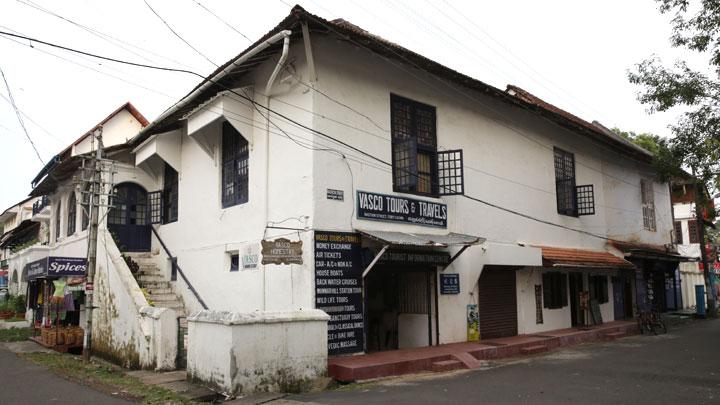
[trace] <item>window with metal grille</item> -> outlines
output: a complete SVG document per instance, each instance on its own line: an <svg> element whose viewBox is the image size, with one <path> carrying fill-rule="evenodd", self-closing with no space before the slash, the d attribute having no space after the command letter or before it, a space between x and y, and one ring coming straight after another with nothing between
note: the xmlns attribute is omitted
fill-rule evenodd
<svg viewBox="0 0 720 405"><path fill-rule="evenodd" d="M460 195L464 194L463 152L462 150L438 151L438 169L439 195Z"/></svg>
<svg viewBox="0 0 720 405"><path fill-rule="evenodd" d="M67 230L67 235L69 236L74 234L76 229L76 225L77 205L75 193L71 192L68 202Z"/></svg>
<svg viewBox="0 0 720 405"><path fill-rule="evenodd" d="M567 276L565 273L555 272L547 272L542 274L543 299L545 308L552 309L562 308L568 305L567 288Z"/></svg>
<svg viewBox="0 0 720 405"><path fill-rule="evenodd" d="M224 122L222 128L222 205L224 208L248 202L248 197L249 148L247 140L228 122Z"/></svg>
<svg viewBox="0 0 720 405"><path fill-rule="evenodd" d="M683 242L682 223L679 221L674 221L674 227L675 243L678 244L683 244Z"/></svg>
<svg viewBox="0 0 720 405"><path fill-rule="evenodd" d="M57 240L60 238L61 234L61 202L62 201L58 200L56 211L55 224L55 239Z"/></svg>
<svg viewBox="0 0 720 405"><path fill-rule="evenodd" d="M431 195L438 195L438 162L436 128L436 112L435 107L424 104L395 95L391 95L391 118L393 173L393 185L395 191Z"/></svg>
<svg viewBox="0 0 720 405"><path fill-rule="evenodd" d="M588 277L590 300L597 300L600 304L609 302L608 291L608 281L607 276L603 275L593 275Z"/></svg>
<svg viewBox="0 0 720 405"><path fill-rule="evenodd" d="M127 214L128 204L126 203L127 195L127 190L124 188L119 188L115 187L112 194L111 201L112 208L108 212L108 224L125 225L127 224Z"/></svg>
<svg viewBox="0 0 720 405"><path fill-rule="evenodd" d="M576 216L590 215L595 215L594 196L594 189L593 185L583 185L575 187L577 209L576 207Z"/></svg>
<svg viewBox="0 0 720 405"><path fill-rule="evenodd" d="M554 148L554 161L556 188L557 210L559 214L571 216L577 216L577 201L575 181L575 163L573 154L558 148Z"/></svg>
<svg viewBox="0 0 720 405"><path fill-rule="evenodd" d="M149 211L148 215L150 224L164 223L164 219L163 216L164 212L163 207L163 191L154 191L147 193L147 198Z"/></svg>
<svg viewBox="0 0 720 405"><path fill-rule="evenodd" d="M653 183L651 180L641 179L641 195L643 218L643 224L645 229L652 231L656 231L656 223L655 212Z"/></svg>
<svg viewBox="0 0 720 405"><path fill-rule="evenodd" d="M178 217L179 184L177 171L171 166L166 163L164 171L164 183L162 201L163 199L163 208L162 223L166 224L177 221Z"/></svg>
<svg viewBox="0 0 720 405"><path fill-rule="evenodd" d="M700 243L700 235L698 225L698 221L696 220L689 220L688 222L689 234L689 243Z"/></svg>

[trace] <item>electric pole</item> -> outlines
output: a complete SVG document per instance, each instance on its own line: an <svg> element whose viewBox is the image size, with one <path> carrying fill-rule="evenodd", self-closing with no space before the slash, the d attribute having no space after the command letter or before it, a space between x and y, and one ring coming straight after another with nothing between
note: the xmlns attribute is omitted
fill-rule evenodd
<svg viewBox="0 0 720 405"><path fill-rule="evenodd" d="M93 298L94 292L94 278L96 269L98 228L99 217L100 197L103 193L101 189L102 185L103 162L102 159L103 145L102 140L102 126L93 135L98 140L98 146L91 166L93 171L88 193L89 226L87 256L87 275L85 292L86 296L85 304L86 308L86 327L83 351L83 360L86 362L90 361L92 348L92 331L94 302Z"/></svg>
<svg viewBox="0 0 720 405"><path fill-rule="evenodd" d="M703 273L705 282L707 311L708 316L714 318L716 315L715 301L713 298L713 290L714 286L711 277L707 254L705 236L705 221L703 211L703 207L701 195L705 190L705 186L703 182L699 181L695 175L695 170L693 169L692 173L695 184L694 190L695 210L696 221L698 222L699 239L701 250L701 258L703 266Z"/></svg>

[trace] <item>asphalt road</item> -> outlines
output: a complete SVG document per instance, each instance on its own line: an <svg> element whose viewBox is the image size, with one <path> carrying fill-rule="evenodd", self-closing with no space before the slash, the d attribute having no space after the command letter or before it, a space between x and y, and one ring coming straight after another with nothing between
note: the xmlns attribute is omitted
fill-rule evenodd
<svg viewBox="0 0 720 405"><path fill-rule="evenodd" d="M459 404L474 403L497 404L575 404L580 403L603 404L720 404L720 320L695 322L672 329L667 335L651 336L633 336L606 343L598 343L576 346L534 357L491 363L482 369L457 372L440 378L433 376L402 378L372 384L348 386L342 390L286 397L290 401L336 404L429 404L448 403Z"/></svg>
<svg viewBox="0 0 720 405"><path fill-rule="evenodd" d="M109 396L85 386L74 383L57 376L44 368L22 359L15 354L0 345L0 404L6 405L23 404L93 404L102 405L129 404L126 401Z"/></svg>

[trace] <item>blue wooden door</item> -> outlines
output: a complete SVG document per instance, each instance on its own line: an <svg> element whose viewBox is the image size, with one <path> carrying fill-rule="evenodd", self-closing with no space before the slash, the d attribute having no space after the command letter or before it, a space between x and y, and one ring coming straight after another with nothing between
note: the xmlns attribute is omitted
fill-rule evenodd
<svg viewBox="0 0 720 405"><path fill-rule="evenodd" d="M618 277L612 277L613 285L613 292L614 314L614 319L618 320L625 318L625 305L624 288L624 284L622 278Z"/></svg>
<svg viewBox="0 0 720 405"><path fill-rule="evenodd" d="M112 206L108 214L108 228L116 242L120 250L124 252L145 252L150 250L150 227L148 219L148 214L147 193L143 188L136 184L132 183L121 183L115 187L112 202Z"/></svg>

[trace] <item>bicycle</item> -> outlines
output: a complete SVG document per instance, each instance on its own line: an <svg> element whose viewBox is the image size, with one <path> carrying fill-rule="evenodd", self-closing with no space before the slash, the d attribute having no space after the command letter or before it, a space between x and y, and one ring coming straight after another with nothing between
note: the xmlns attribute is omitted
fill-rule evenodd
<svg viewBox="0 0 720 405"><path fill-rule="evenodd" d="M649 311L641 311L638 315L638 325L641 334L647 333L657 335L659 330L662 334L667 333L667 329L666 325L657 309L653 309Z"/></svg>

